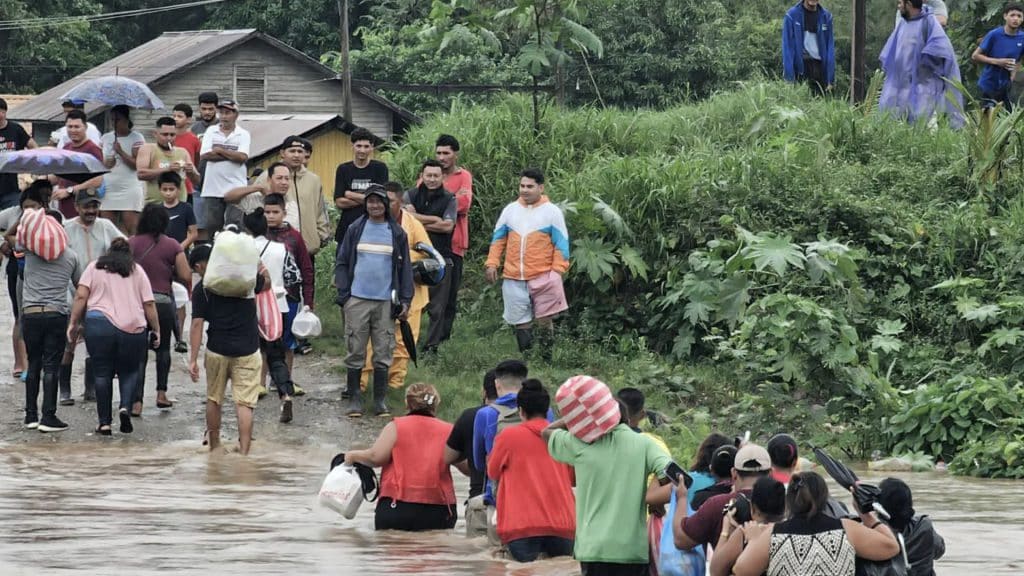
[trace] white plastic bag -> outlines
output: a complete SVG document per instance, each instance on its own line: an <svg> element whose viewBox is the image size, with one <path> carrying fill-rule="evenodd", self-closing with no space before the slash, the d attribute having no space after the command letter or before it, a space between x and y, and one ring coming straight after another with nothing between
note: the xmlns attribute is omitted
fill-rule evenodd
<svg viewBox="0 0 1024 576"><path fill-rule="evenodd" d="M337 512L347 519L354 518L364 498L361 480L354 467L348 464L341 464L332 469L325 479L319 493L319 503L323 506Z"/></svg>
<svg viewBox="0 0 1024 576"><path fill-rule="evenodd" d="M253 298L260 257L253 238L227 229L217 234L203 280L204 289L225 297Z"/></svg>
<svg viewBox="0 0 1024 576"><path fill-rule="evenodd" d="M296 314L292 324L292 334L299 338L311 338L320 336L322 332L322 326L320 320L308 306L304 306L302 310Z"/></svg>

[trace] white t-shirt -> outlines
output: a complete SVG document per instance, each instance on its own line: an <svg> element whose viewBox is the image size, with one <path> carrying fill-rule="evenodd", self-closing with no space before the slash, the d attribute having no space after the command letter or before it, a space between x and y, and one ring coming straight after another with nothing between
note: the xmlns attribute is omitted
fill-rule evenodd
<svg viewBox="0 0 1024 576"><path fill-rule="evenodd" d="M246 186L248 182L245 163L239 163L225 160L215 162L211 161L206 162L202 192L202 197L223 198L232 188ZM217 146L249 155L251 139L250 133L237 125L230 134L224 134L219 125L209 127L203 136L200 154L205 154L213 150Z"/></svg>
<svg viewBox="0 0 1024 576"><path fill-rule="evenodd" d="M271 285L281 310L288 311L287 293L285 286L285 271L288 255L286 246L282 242L271 241L263 236L255 237L255 243L260 255L261 261L267 269L271 280Z"/></svg>
<svg viewBox="0 0 1024 576"><path fill-rule="evenodd" d="M57 142L56 148L63 149L64 147L70 140L68 136L66 127L61 127L60 129L51 134L50 138ZM101 147L101 133L93 123L89 122L87 124L87 138L97 145Z"/></svg>

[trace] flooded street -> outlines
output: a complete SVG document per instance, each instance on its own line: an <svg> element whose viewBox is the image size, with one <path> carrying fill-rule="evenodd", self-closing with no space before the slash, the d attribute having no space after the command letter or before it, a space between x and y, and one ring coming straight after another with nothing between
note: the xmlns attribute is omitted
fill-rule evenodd
<svg viewBox="0 0 1024 576"><path fill-rule="evenodd" d="M169 395L178 402L173 410L162 412L153 407L152 361L145 412L132 436L95 437L96 404L60 407L57 414L72 425L69 431L49 436L21 428L24 388L7 374L0 384L0 526L0 574L214 574L220 576L278 574L331 575L578 575L578 566L569 559L522 565L494 559L483 538L466 540L462 517L454 531L424 534L377 533L373 529L373 504L365 503L351 522L317 506L315 497L331 457L338 451L374 438L381 421L370 417L354 424L341 416L340 380L329 373L330 360L313 357L297 357L295 379L309 394L296 400L296 422L286 425L277 422L278 399L268 396L257 407L254 448L248 459L233 453L211 455L202 448L204 385L186 381L182 356L175 355ZM1024 502L1024 482L966 479L940 474L907 474L918 512L930 514L947 544L947 556L936 565L939 576L1024 573L1024 518L1017 503ZM224 445L236 443L234 410L225 406ZM0 333L10 334L9 305L5 298L0 306ZM10 370L11 353L5 337L0 354L0 368ZM469 483L456 473L459 502L465 498ZM81 362L77 360L74 394L81 395ZM863 473L866 480L880 479L877 473Z"/></svg>

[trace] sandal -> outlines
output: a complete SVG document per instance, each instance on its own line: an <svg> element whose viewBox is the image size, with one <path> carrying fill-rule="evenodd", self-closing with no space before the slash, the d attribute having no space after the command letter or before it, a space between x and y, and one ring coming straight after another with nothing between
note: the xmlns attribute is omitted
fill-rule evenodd
<svg viewBox="0 0 1024 576"><path fill-rule="evenodd" d="M96 428L95 433L102 436L112 436L112 431L110 425L101 425Z"/></svg>
<svg viewBox="0 0 1024 576"><path fill-rule="evenodd" d="M13 370L12 373L12 377L15 379L21 379L23 374L26 371L22 370Z"/></svg>
<svg viewBox="0 0 1024 576"><path fill-rule="evenodd" d="M169 400L166 402L160 402L159 400L156 402L156 406L160 409L169 409L173 407L174 403L173 401Z"/></svg>
<svg viewBox="0 0 1024 576"><path fill-rule="evenodd" d="M205 429L202 442L202 446L208 446L209 444L210 431Z"/></svg>

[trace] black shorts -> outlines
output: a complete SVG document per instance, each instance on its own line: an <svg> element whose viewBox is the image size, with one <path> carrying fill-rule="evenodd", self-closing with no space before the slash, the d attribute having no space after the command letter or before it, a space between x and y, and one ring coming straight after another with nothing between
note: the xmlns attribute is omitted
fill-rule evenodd
<svg viewBox="0 0 1024 576"><path fill-rule="evenodd" d="M457 520L457 509L455 505L433 505L394 501L390 498L380 498L377 504L375 512L375 530L382 530L423 531L453 529Z"/></svg>

